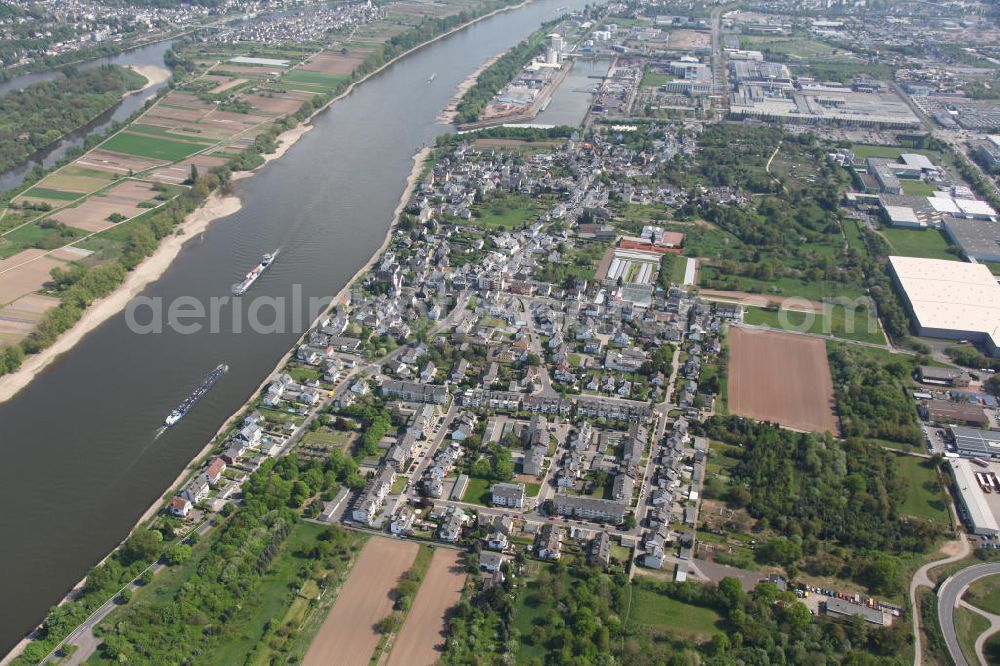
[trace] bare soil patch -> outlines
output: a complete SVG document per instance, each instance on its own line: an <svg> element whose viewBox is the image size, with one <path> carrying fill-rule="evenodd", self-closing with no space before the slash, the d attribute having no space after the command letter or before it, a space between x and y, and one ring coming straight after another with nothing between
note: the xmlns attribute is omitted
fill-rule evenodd
<svg viewBox="0 0 1000 666"><path fill-rule="evenodd" d="M434 554L430 566L405 622L396 639L388 661L388 666L433 666L440 658L446 634L447 611L459 601L465 583L466 575L460 551L438 547Z"/></svg>
<svg viewBox="0 0 1000 666"><path fill-rule="evenodd" d="M80 158L74 163L78 166L105 170L120 174L127 174L131 170L134 174L165 163L163 161L120 154L98 149L94 149Z"/></svg>
<svg viewBox="0 0 1000 666"><path fill-rule="evenodd" d="M237 78L236 79L226 80L210 90L210 93L217 94L238 86L247 82L247 79Z"/></svg>
<svg viewBox="0 0 1000 666"><path fill-rule="evenodd" d="M53 214L51 218L72 227L92 232L101 231L115 225L106 218L116 213L129 219L145 210L138 207L138 203L152 199L157 193L148 182L127 180L111 188L102 194L93 196L76 207L64 209Z"/></svg>
<svg viewBox="0 0 1000 666"><path fill-rule="evenodd" d="M5 343L15 342L24 338L31 332L38 321L48 310L59 305L60 301L54 297L37 294L28 294L0 309L0 342Z"/></svg>
<svg viewBox="0 0 1000 666"><path fill-rule="evenodd" d="M305 656L304 661L305 666L325 666L331 664L347 666L367 666L381 636L373 626L392 611L393 601L389 594L405 571L412 565L418 550L417 544L373 536L365 545L349 577L342 588L334 605Z"/></svg>
<svg viewBox="0 0 1000 666"><path fill-rule="evenodd" d="M198 154L182 162L164 166L151 172L148 177L155 181L176 184L182 184L191 176L191 166L194 165L201 174L205 173L216 167L222 166L227 162L225 158L202 154Z"/></svg>
<svg viewBox="0 0 1000 666"><path fill-rule="evenodd" d="M23 251L1 263L7 266L0 266L0 304L7 304L38 290L51 279L50 273L53 268L62 266L66 264L50 256L41 256L45 251L32 249Z"/></svg>
<svg viewBox="0 0 1000 666"><path fill-rule="evenodd" d="M729 408L732 413L764 421L771 421L794 429L820 432L829 431L837 433L833 387L824 340L784 332L760 331L732 326L729 336L730 357L728 379Z"/></svg>
<svg viewBox="0 0 1000 666"><path fill-rule="evenodd" d="M304 99L283 94L277 94L270 96L254 94L243 96L244 101L250 104L259 113L270 115L282 115L295 112L301 107Z"/></svg>
<svg viewBox="0 0 1000 666"><path fill-rule="evenodd" d="M302 65L298 69L305 71L310 71L340 75L349 75L356 67L360 65L371 52L371 49L356 49L344 54L337 52L325 51L318 54Z"/></svg>
<svg viewBox="0 0 1000 666"><path fill-rule="evenodd" d="M668 42L669 48L676 49L688 49L711 46L711 37L710 33L690 30L677 30L670 33Z"/></svg>

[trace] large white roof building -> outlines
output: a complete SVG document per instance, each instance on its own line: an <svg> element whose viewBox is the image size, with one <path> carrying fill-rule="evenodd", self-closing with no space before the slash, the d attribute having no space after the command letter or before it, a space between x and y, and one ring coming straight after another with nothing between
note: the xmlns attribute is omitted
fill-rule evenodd
<svg viewBox="0 0 1000 666"><path fill-rule="evenodd" d="M986 265L945 260L892 256L889 259L891 272L915 321L919 335L938 338L963 339L985 343L992 354L997 356L1000 345L1000 286Z"/></svg>
<svg viewBox="0 0 1000 666"><path fill-rule="evenodd" d="M951 459L949 463L959 495L960 502L965 509L967 521L972 532L978 535L987 536L996 536L1000 531L996 518L977 480L970 461L963 459Z"/></svg>

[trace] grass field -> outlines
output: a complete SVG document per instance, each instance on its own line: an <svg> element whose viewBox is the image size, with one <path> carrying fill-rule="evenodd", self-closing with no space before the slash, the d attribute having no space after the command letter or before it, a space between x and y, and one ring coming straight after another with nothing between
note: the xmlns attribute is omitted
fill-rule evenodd
<svg viewBox="0 0 1000 666"><path fill-rule="evenodd" d="M324 427L316 431L310 431L305 433L302 438L302 442L304 446L313 445L320 445L325 447L346 448L349 444L352 438L352 434L347 432L332 431Z"/></svg>
<svg viewBox="0 0 1000 666"><path fill-rule="evenodd" d="M100 146L102 149L125 154L151 158L174 162L185 158L205 148L205 146L187 142L123 132L114 136Z"/></svg>
<svg viewBox="0 0 1000 666"><path fill-rule="evenodd" d="M674 76L657 72L651 71L647 68L644 73L640 83L640 87L658 87L664 85L669 82L675 80Z"/></svg>
<svg viewBox="0 0 1000 666"><path fill-rule="evenodd" d="M909 487L902 508L903 512L911 515L946 524L950 522L950 517L946 502L938 481L937 471L925 460L914 456L898 455L896 459L897 468L909 481Z"/></svg>
<svg viewBox="0 0 1000 666"><path fill-rule="evenodd" d="M129 127L130 131L144 135L148 135L170 139L177 139L182 141L207 145L213 145L217 141L210 138L183 135L179 135L165 128L151 125L146 125L137 123Z"/></svg>
<svg viewBox="0 0 1000 666"><path fill-rule="evenodd" d="M827 297L845 296L851 298L863 296L863 289L857 285L828 281L808 281L796 278L784 277L768 280L762 280L740 275L728 275L720 273L716 267L701 264L699 275L699 284L708 288L708 280L716 280L731 281L733 285L724 287L710 287L739 291L744 291L766 295L772 294L787 297L795 296L818 302Z"/></svg>
<svg viewBox="0 0 1000 666"><path fill-rule="evenodd" d="M851 150L857 159L864 159L870 157L876 157L894 159L899 157L905 149L899 147L887 146L865 145L859 144L851 146Z"/></svg>
<svg viewBox="0 0 1000 666"><path fill-rule="evenodd" d="M536 596L540 589L537 580L530 580L523 591L518 594L514 606L514 625L520 632L522 636L530 636L535 622L544 617L549 605L540 602ZM545 653L544 646L528 643L522 640L519 645L516 663L527 663L535 659L541 659Z"/></svg>
<svg viewBox="0 0 1000 666"><path fill-rule="evenodd" d="M721 616L713 610L680 602L657 592L637 586L633 586L632 593L631 610L627 620L628 625L645 627L673 634L680 638L698 641L704 641L723 632Z"/></svg>
<svg viewBox="0 0 1000 666"><path fill-rule="evenodd" d="M32 223L9 232L1 239L0 248L0 258L10 257L27 248L37 248L50 250L61 247L87 234L83 231L72 227L67 227L61 232L55 229L41 227L38 223Z"/></svg>
<svg viewBox="0 0 1000 666"><path fill-rule="evenodd" d="M492 506L490 488L494 482L486 479L471 476L468 486L463 496L462 501L469 503L478 504L484 506Z"/></svg>
<svg viewBox="0 0 1000 666"><path fill-rule="evenodd" d="M497 197L490 197L484 203L477 206L469 223L478 226L493 228L503 227L508 230L521 227L544 211L544 207L538 204L538 202L525 195L505 195Z"/></svg>
<svg viewBox="0 0 1000 666"><path fill-rule="evenodd" d="M1000 614L1000 575L982 579L975 582L969 587L964 597L967 602L990 613Z"/></svg>
<svg viewBox="0 0 1000 666"><path fill-rule="evenodd" d="M903 195L918 196L932 196L937 189L934 185L918 180L900 180Z"/></svg>
<svg viewBox="0 0 1000 666"><path fill-rule="evenodd" d="M957 260L957 256L946 251L950 244L941 231L934 229L923 230L898 228L885 228L880 231L897 254L904 256L953 260Z"/></svg>
<svg viewBox="0 0 1000 666"><path fill-rule="evenodd" d="M717 474L728 476L730 470L736 466L741 460L741 448L714 440L710 440L710 453L706 467L706 472L710 474Z"/></svg>
<svg viewBox="0 0 1000 666"><path fill-rule="evenodd" d="M855 313L854 322L849 326L849 319L843 307L833 307L828 315L811 315L807 313L786 310L781 312L757 307L746 307L744 321L749 324L769 327L783 331L789 327L795 331L826 335L878 344L885 344L885 339L876 323L871 321L871 312L866 308ZM870 323L875 323L870 332Z"/></svg>
<svg viewBox="0 0 1000 666"><path fill-rule="evenodd" d="M956 631L962 651L970 665L978 663L974 648L975 642L979 635L983 633L990 625L989 621L980 615L963 607L957 607L955 611L955 623Z"/></svg>
<svg viewBox="0 0 1000 666"><path fill-rule="evenodd" d="M299 572L309 564L309 559L296 556L307 545L311 545L328 527L311 523L301 522L296 525L273 563L269 572L260 582L238 616L232 618L226 629L229 639L224 641L209 655L204 655L206 663L243 663L247 655L254 651L267 624L275 618L283 617L297 596L293 590Z"/></svg>

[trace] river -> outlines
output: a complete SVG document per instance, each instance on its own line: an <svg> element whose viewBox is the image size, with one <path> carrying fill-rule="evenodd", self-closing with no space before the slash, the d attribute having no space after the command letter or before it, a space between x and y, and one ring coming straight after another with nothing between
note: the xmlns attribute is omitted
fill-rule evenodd
<svg viewBox="0 0 1000 666"><path fill-rule="evenodd" d="M100 326L0 408L0 535L0 648L9 649L76 582L127 534L134 523L224 422L245 401L299 336L291 330L281 334L233 333L225 316L221 333L139 335L130 331L122 314ZM314 119L315 127L281 158L235 187L245 204L240 212L214 223L206 233L190 240L167 272L143 293L167 301L190 295L202 301L224 294L264 253L281 247L280 257L247 296L289 296L297 283L306 297L336 294L380 245L412 165L412 154L450 128L434 121L458 85L484 61L526 37L560 8L583 8L584 0L539 0L529 5L493 16L414 53L369 80ZM224 360L231 370L176 428L155 437L162 420L213 367ZM305 311L296 321L305 325Z"/></svg>
<svg viewBox="0 0 1000 666"><path fill-rule="evenodd" d="M167 80L125 97L117 104L83 126L32 156L25 164L0 174L0 191L19 186L36 166L50 167L60 160L72 146L82 146L88 134L104 132L113 122L125 120L168 84ZM94 60L76 66L83 69L103 64L116 64L122 66L153 66L164 67L164 55L175 40L166 40L127 51L117 55ZM51 80L61 76L59 69L22 75L0 83L0 95L23 88L33 83Z"/></svg>

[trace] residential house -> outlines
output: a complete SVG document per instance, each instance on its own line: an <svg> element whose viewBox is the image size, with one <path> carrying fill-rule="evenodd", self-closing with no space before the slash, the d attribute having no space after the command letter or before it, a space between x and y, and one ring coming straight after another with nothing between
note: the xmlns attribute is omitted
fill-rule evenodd
<svg viewBox="0 0 1000 666"><path fill-rule="evenodd" d="M521 483L498 483L491 486L492 502L495 506L501 506L513 508L520 508L524 506L525 498L525 484Z"/></svg>

